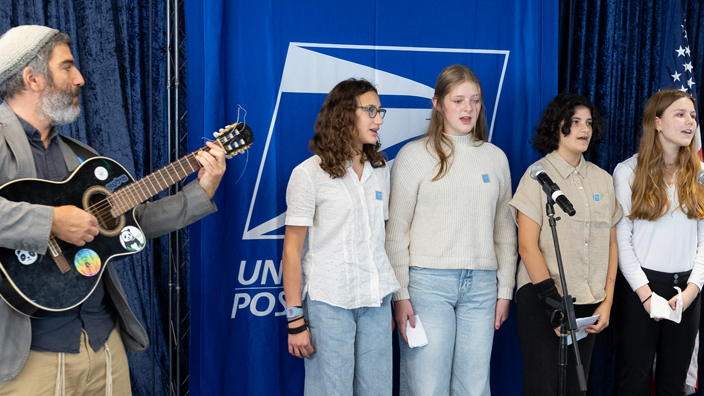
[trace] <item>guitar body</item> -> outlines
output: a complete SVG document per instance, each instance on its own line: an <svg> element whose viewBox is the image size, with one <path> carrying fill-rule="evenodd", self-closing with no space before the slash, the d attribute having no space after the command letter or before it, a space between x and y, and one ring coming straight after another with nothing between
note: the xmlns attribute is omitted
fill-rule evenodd
<svg viewBox="0 0 704 396"><path fill-rule="evenodd" d="M54 311L64 311L77 306L87 299L96 287L109 261L114 257L136 253L145 247L145 237L134 217L133 209L114 218L108 215L109 220L102 220L98 215L100 232L93 241L80 247L55 239L68 265L68 271L63 273L50 251L43 255L25 251L0 248L0 275L3 279L0 285L0 296L13 308L26 315L36 315L37 310ZM66 181L54 182L36 179L18 179L0 187L0 196L11 201L50 206L74 205L79 208L97 210L104 214L109 213L109 203L104 199L115 191L134 182L132 177L119 163L104 157L94 157L82 163Z"/></svg>

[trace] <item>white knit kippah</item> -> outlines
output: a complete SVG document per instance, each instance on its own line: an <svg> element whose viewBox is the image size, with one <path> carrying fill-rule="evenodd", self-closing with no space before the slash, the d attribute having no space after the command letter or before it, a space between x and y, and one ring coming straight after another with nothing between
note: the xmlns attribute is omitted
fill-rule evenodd
<svg viewBox="0 0 704 396"><path fill-rule="evenodd" d="M13 75L28 65L38 52L55 34L59 33L58 30L44 26L32 25L25 25L12 28L0 37L0 79L0 84Z"/></svg>

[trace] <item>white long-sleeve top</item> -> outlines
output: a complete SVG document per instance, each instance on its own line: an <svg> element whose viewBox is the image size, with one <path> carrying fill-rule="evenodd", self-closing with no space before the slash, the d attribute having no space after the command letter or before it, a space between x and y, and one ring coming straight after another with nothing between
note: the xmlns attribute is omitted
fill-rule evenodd
<svg viewBox="0 0 704 396"><path fill-rule="evenodd" d="M668 195L670 202L670 209L666 214L654 221L649 221L640 219L633 221L627 218L630 213L632 205L631 195L632 191L631 187L635 174L637 163L637 154L616 166L613 176L616 197L622 206L624 216L617 225L617 235L619 255L619 268L634 291L649 282L642 268L668 273L676 273L692 270L688 282L697 285L701 291L704 280L704 220L697 221L689 219L680 209L675 185L668 187Z"/></svg>

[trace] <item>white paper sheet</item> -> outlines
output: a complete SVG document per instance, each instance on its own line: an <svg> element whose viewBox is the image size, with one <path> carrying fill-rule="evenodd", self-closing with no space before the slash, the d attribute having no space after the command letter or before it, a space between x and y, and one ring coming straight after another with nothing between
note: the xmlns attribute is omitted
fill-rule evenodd
<svg viewBox="0 0 704 396"><path fill-rule="evenodd" d="M407 321L406 330L406 335L408 340L408 344L410 348L420 347L424 346L428 344L428 340L421 321L420 320L418 315L415 315L415 328L411 327L410 322L411 321Z"/></svg>
<svg viewBox="0 0 704 396"><path fill-rule="evenodd" d="M678 297L676 303L676 310L673 311L669 305L667 300L653 292L652 294L650 306L650 318L667 319L679 324L681 320L683 304L681 290L678 286L673 287L678 291Z"/></svg>
<svg viewBox="0 0 704 396"><path fill-rule="evenodd" d="M592 324L596 323L600 315L599 314L593 316L582 318L577 318L576 320L577 326L579 330L576 334L577 341L578 341L586 337L589 333L586 332L586 327ZM568 345L572 345L572 337L568 335Z"/></svg>

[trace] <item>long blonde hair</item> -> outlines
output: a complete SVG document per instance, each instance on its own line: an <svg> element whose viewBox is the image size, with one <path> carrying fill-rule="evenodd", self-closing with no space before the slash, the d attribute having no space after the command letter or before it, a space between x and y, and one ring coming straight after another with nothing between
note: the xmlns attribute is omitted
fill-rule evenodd
<svg viewBox="0 0 704 396"><path fill-rule="evenodd" d="M688 98L696 106L695 100L688 93L677 90L662 90L653 95L648 101L644 110L643 127L643 133L639 145L637 166L632 187L632 209L628 218L632 220L641 219L651 221L657 220L669 211L671 202L668 197L666 184L663 173L664 166L663 151L655 125L655 118L660 118L668 107L681 98ZM688 146L679 147L678 160L679 167L677 181L677 194L679 202L679 208L686 214L688 219L699 220L704 219L704 187L696 181L696 174L701 168L697 153L694 148L695 138Z"/></svg>
<svg viewBox="0 0 704 396"><path fill-rule="evenodd" d="M443 102L445 98L456 86L465 82L471 82L477 85L480 93L480 98L481 106L474 129L471 132L475 141L479 142L480 146L486 139L487 131L485 108L483 101L483 93L480 81L472 70L464 65L452 65L445 68L438 77L435 86L434 98L436 99L436 104L433 108L429 125L426 135L428 138L426 142L426 148L431 152L431 147L438 160L438 171L432 181L436 181L445 176L451 165L450 161L454 153L454 146L451 139L444 134L444 123Z"/></svg>

